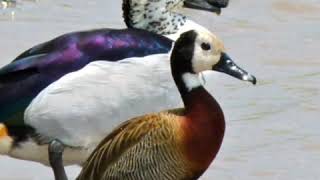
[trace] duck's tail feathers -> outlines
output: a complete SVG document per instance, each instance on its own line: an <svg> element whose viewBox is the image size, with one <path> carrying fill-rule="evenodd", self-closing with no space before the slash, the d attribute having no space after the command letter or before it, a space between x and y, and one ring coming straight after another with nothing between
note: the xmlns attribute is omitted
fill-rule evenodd
<svg viewBox="0 0 320 180"><path fill-rule="evenodd" d="M4 125L6 124L0 123L0 154L8 154L11 149L13 142L13 141L12 137L9 136L7 127Z"/></svg>

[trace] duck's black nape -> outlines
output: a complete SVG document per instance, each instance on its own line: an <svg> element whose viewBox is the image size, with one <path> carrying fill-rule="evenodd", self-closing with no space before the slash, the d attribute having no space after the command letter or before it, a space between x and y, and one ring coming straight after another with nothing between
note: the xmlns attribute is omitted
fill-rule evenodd
<svg viewBox="0 0 320 180"><path fill-rule="evenodd" d="M194 73L193 69L192 68L192 64L191 59L192 61L195 45L195 41L197 37L197 33L193 30L184 33L180 35L180 36L174 44L174 47L172 51L171 58L171 67L173 71L181 73L185 73L187 72Z"/></svg>
<svg viewBox="0 0 320 180"><path fill-rule="evenodd" d="M194 73L194 71L192 67L192 59L194 55L195 43L195 41L198 35L197 34L194 30L192 30L184 33L180 35L180 36L175 43L171 55L171 63L172 75L175 82L180 92L180 94L184 94L188 91L187 88L182 79L182 75L185 73Z"/></svg>

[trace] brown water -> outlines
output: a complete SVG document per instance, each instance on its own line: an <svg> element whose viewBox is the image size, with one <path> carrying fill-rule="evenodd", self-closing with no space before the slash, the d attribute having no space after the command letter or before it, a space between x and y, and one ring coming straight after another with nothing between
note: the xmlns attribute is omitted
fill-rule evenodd
<svg viewBox="0 0 320 180"><path fill-rule="evenodd" d="M222 149L213 165L201 179L239 180L282 180L286 179L295 180L320 180L319 166L320 162L320 93L320 0L231 0L230 7L223 12L221 17L209 13L186 10L190 17L219 35L224 40L229 53L235 60L258 78L259 84L255 87L222 75L207 82L213 94L221 104L224 110L227 122L227 130ZM90 1L76 0L65 1L61 0L23 0L14 9L10 8L0 10L0 33L1 65L5 64L22 51L34 45L66 32L102 27L124 27L121 16L120 1L108 0L94 0ZM53 179L50 169L40 164L0 157L0 179ZM75 177L79 170L75 167L68 167L69 177Z"/></svg>

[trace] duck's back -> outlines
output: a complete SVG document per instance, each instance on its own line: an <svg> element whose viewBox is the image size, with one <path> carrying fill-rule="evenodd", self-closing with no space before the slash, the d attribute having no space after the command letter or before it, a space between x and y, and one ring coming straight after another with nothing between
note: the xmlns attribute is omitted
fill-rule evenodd
<svg viewBox="0 0 320 180"><path fill-rule="evenodd" d="M179 118L182 118L183 109L172 112L165 112L139 117L125 123L104 139L92 154L84 165L83 169L77 180L120 179L133 180L137 179L142 180L156 179L160 180L165 179L170 180L191 179L195 179L197 176L190 167L185 157L181 138L182 138L180 122Z"/></svg>
<svg viewBox="0 0 320 180"><path fill-rule="evenodd" d="M0 69L0 122L4 122L8 125L14 124L23 125L23 113L30 103L40 92L53 83L58 81L68 74L82 69L91 63L98 61L115 62L128 58L137 57L143 57L156 54L165 54L169 52L172 45L172 41L162 36L146 31L135 29L100 29L96 30L69 33L58 37L52 40L36 46L26 51L17 57L14 61Z"/></svg>

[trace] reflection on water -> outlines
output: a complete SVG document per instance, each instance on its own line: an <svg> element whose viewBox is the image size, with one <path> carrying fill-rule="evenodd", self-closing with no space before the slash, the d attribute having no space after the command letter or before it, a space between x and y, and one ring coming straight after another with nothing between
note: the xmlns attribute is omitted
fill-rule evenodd
<svg viewBox="0 0 320 180"><path fill-rule="evenodd" d="M320 179L320 174L318 167L320 160L320 123L319 119L320 105L320 63L319 59L320 31L320 7L319 0L266 0L254 1L232 0L229 7L218 17L209 13L186 10L190 17L218 34L224 41L229 53L236 62L258 77L258 85L254 87L221 74L214 74L220 78L206 79L208 88L221 104L224 110L227 122L227 130L222 149L213 165L201 179L252 180L281 180L285 179L298 180L302 179L315 180ZM120 1L92 0L94 1L74 0L38 1L22 0L17 2L17 6L0 10L0 33L1 65L10 61L19 53L35 44L42 42L61 34L72 31L103 27L125 27L122 22ZM24 173L17 174L17 179L41 179L52 177L51 170L38 164L14 160L1 156L0 161L1 174L0 179L5 179L20 171ZM78 169L73 167L68 169L72 176L77 175ZM11 18L10 11L15 11L15 20Z"/></svg>

